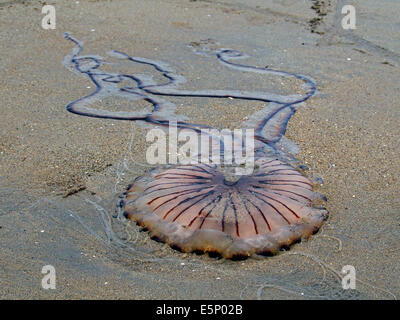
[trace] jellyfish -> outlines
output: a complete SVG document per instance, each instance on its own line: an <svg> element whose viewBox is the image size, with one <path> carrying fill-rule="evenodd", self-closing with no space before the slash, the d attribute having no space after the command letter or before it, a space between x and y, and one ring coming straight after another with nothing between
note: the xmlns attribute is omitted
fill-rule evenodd
<svg viewBox="0 0 400 320"><path fill-rule="evenodd" d="M164 78L164 82L158 84L151 76L134 74L116 74L101 70L103 59L97 56L80 55L84 46L66 32L64 37L75 44L71 54L66 56L64 63L66 67L86 76L94 85L94 91L88 95L74 100L67 105L67 110L78 115L96 118L133 121L165 127L170 125L170 119L174 120L178 128L198 132L203 128L212 128L204 125L187 122L185 117L175 114L175 105L164 98L169 96L179 98L241 99L247 101L259 101L266 104L264 109L252 115L243 125L248 128L254 128L257 149L254 170L245 174L232 174L238 167L212 162L203 162L187 164L174 164L157 168L136 179L126 192L122 204L126 217L135 221L150 233L153 239L167 243L183 252L207 253L233 259L246 258L254 254L271 255L317 232L327 216L327 210L319 205L327 199L313 190L313 182L292 166L284 158L291 158L281 147L280 143L285 132L288 121L300 105L316 93L314 80L305 75L267 68L246 65L234 61L248 57L239 51L231 49L203 50L207 56L215 56L223 66L239 71L273 75L302 81L305 94L285 95L263 92L215 89L199 90L185 90L178 87L186 80L165 63L131 55L115 50L110 55L136 64L147 65ZM99 110L89 106L95 102L112 95L127 97L134 101L144 100L153 106L151 113Z"/></svg>

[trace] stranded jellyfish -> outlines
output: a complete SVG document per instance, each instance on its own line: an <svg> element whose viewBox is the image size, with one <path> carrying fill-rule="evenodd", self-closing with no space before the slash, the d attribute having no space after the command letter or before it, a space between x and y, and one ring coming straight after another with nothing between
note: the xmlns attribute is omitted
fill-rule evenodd
<svg viewBox="0 0 400 320"><path fill-rule="evenodd" d="M244 258L253 254L270 255L317 231L327 216L326 210L317 206L322 196L312 190L311 181L289 165L266 154L281 155L283 151L279 145L289 120L300 105L315 94L316 86L312 79L304 75L274 69L244 65L234 60L247 57L240 52L232 49L205 50L196 48L197 53L216 57L222 65L235 70L272 75L303 82L304 94L284 95L250 91L213 89L205 90L185 90L178 88L185 80L166 64L116 51L110 53L112 57L153 68L165 81L158 83L149 75L111 73L101 69L103 58L95 55L81 55L83 48L80 42L65 32L65 37L75 44L72 52L63 59L66 67L84 75L94 84L94 91L86 96L77 99L67 104L67 110L75 114L96 118L120 120L139 121L148 125L168 126L170 119L178 119L177 128L197 131L208 126L186 122L185 118L175 114L175 105L163 98L170 96L177 97L224 99L243 99L247 101L259 101L265 103L264 109L251 116L245 125L255 129L254 138L269 151L256 159L254 171L249 175L233 175L234 167L203 163L199 164L177 165L167 168L159 168L136 180L128 189L123 205L127 217L134 220L149 231L152 238L169 244L173 247L185 252L207 252L229 258ZM151 112L95 109L91 105L109 96L123 97L134 101L143 100L152 105Z"/></svg>
<svg viewBox="0 0 400 320"><path fill-rule="evenodd" d="M135 221L141 226L148 230L153 239L170 244L174 248L184 252L208 253L214 255L235 259L245 258L253 254L272 255L291 244L309 236L317 231L327 216L326 210L316 206L317 200L325 198L312 190L312 182L292 167L276 159L260 158L255 163L253 174L239 176L232 173L232 168L219 165L203 164L178 165L164 170L160 169L155 170L148 175L137 179L128 189L124 203L125 216Z"/></svg>

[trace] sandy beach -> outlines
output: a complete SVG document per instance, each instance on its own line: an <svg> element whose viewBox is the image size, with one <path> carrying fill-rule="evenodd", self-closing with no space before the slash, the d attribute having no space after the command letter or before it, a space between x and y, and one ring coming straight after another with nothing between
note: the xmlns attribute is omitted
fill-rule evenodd
<svg viewBox="0 0 400 320"><path fill-rule="evenodd" d="M54 0L47 3L56 7L56 29L44 30L41 25L43 1L0 1L0 38L1 48L0 109L0 299L397 299L400 295L400 199L399 195L400 149L400 25L398 18L400 3L395 0L353 0L358 23L356 30L344 30L341 25L343 1L276 0L272 1L250 0L182 0L116 1L96 0L64 1ZM196 47L231 48L247 54L246 65L259 66L306 75L316 81L317 93L302 105L290 120L284 139L298 146L297 160L309 168L304 174L317 182L316 191L326 195L329 217L317 234L273 257L235 261L212 258L206 255L184 254L152 239L132 222L122 218L117 205L128 185L151 168L145 157L147 127L138 122L91 118L70 113L66 109L67 104L91 93L95 87L88 78L69 68L65 60L75 45L64 37L65 31L83 43L83 55L95 55L105 59L101 70L131 74L152 74L156 82L159 76L146 66L133 65L108 55L109 50L119 50L134 56L165 62L187 81L181 86L187 90L212 89L262 91L285 95L301 94L301 81L243 73L225 68L215 59L194 53ZM242 122L265 105L259 101L178 97L166 97L176 108L175 113L187 117L192 122L220 128L239 128ZM144 111L150 106L142 101L130 101L111 96L91 106L104 110ZM45 264L56 268L57 284L56 290L44 290L41 284ZM356 289L342 289L341 270L346 265L354 266L356 273Z"/></svg>

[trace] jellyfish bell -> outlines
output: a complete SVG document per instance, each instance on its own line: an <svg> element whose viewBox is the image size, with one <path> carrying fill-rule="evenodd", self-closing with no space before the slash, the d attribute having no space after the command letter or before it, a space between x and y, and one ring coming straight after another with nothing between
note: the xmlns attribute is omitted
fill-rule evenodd
<svg viewBox="0 0 400 320"><path fill-rule="evenodd" d="M255 161L253 173L245 175L234 175L232 169L218 164L197 164L177 165L167 168L159 168L136 180L128 189L123 203L125 215L147 229L153 239L170 244L174 248L184 252L201 252L233 259L246 258L254 254L267 255L275 254L280 250L316 232L327 217L327 211L317 205L324 197L312 190L312 182L292 167L275 158L260 158Z"/></svg>

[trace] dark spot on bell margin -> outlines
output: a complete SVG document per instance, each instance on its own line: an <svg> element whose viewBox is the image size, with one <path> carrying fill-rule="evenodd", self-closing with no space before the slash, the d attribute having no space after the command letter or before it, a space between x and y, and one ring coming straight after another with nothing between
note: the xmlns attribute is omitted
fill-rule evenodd
<svg viewBox="0 0 400 320"><path fill-rule="evenodd" d="M208 253L211 258L218 258L220 259L222 257L220 253L215 251L209 251Z"/></svg>
<svg viewBox="0 0 400 320"><path fill-rule="evenodd" d="M201 250L194 250L193 253L195 253L197 255L204 255L205 252Z"/></svg>
<svg viewBox="0 0 400 320"><path fill-rule="evenodd" d="M300 238L296 239L293 241L293 244L301 243L302 241L302 239Z"/></svg>
<svg viewBox="0 0 400 320"><path fill-rule="evenodd" d="M319 231L319 227L315 227L312 232L313 236L315 234Z"/></svg>
<svg viewBox="0 0 400 320"><path fill-rule="evenodd" d="M172 243L171 248L180 252L183 252L182 248L177 245L173 244Z"/></svg>
<svg viewBox="0 0 400 320"><path fill-rule="evenodd" d="M280 248L280 251L289 251L290 250L290 246L286 245L282 245Z"/></svg>
<svg viewBox="0 0 400 320"><path fill-rule="evenodd" d="M274 255L271 251L267 250L265 251L263 251L259 253L259 255L267 257L270 257Z"/></svg>
<svg viewBox="0 0 400 320"><path fill-rule="evenodd" d="M153 235L152 234L151 239L157 242L162 242L162 241L157 235Z"/></svg>
<svg viewBox="0 0 400 320"><path fill-rule="evenodd" d="M231 259L231 260L235 261L239 261L248 259L249 256L248 255L240 254L236 254L232 256Z"/></svg>

